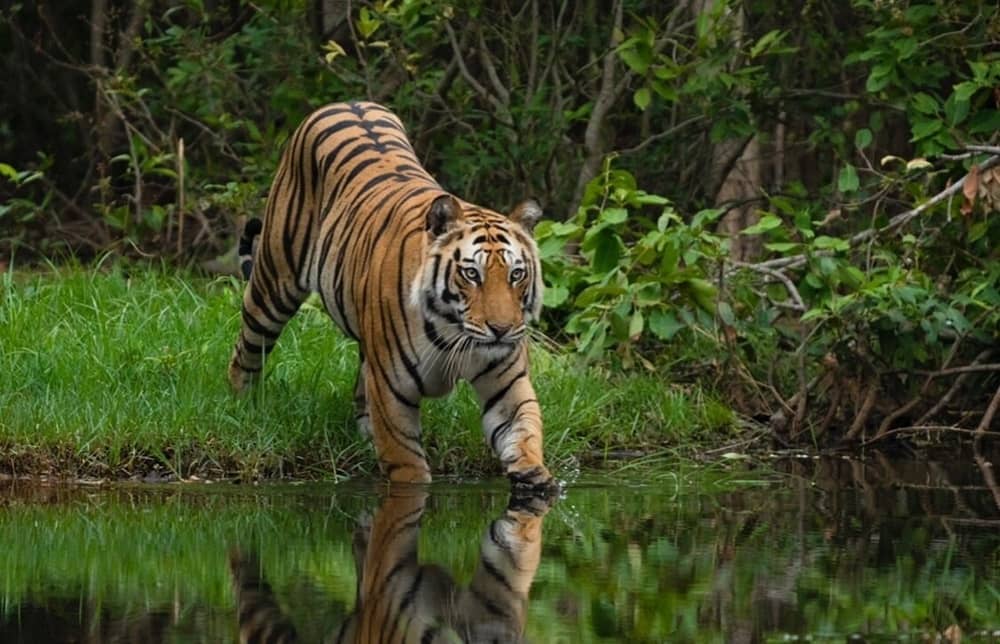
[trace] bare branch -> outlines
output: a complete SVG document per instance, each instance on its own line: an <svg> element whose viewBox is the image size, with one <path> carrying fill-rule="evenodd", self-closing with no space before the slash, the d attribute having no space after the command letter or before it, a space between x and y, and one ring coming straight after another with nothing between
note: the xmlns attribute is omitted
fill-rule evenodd
<svg viewBox="0 0 1000 644"><path fill-rule="evenodd" d="M993 363L989 364L974 364L963 366L950 368L946 368L936 371L924 371L920 370L913 372L922 375L926 375L932 378L949 375L957 374L983 372L996 371L1000 371L1000 363Z"/></svg>
<svg viewBox="0 0 1000 644"><path fill-rule="evenodd" d="M671 136L690 125L697 123L706 119L706 115L698 115L689 118L674 126L662 132L650 136L638 144L632 147L618 151L618 154L625 155L637 153L654 143L663 139Z"/></svg>
<svg viewBox="0 0 1000 644"><path fill-rule="evenodd" d="M499 102L505 106L509 106L510 98L510 92L504 85L500 79L488 48L481 26L477 27L479 57L489 80L498 98Z"/></svg>
<svg viewBox="0 0 1000 644"><path fill-rule="evenodd" d="M600 139L605 119L618 97L620 90L615 81L615 70L617 63L617 50L623 22L623 0L615 0L613 11L614 15L608 49L603 60L600 90L594 102L584 135L585 159L579 175L573 201L569 213L576 211L586 185L598 172L604 152Z"/></svg>
<svg viewBox="0 0 1000 644"><path fill-rule="evenodd" d="M893 216L887 224L880 228L873 227L856 234L849 239L849 243L853 248L873 238L880 233L890 232L903 226L933 206L960 192L969 174L966 175L919 206ZM796 268L805 264L808 258L804 253L765 261L753 265L758 268L785 269ZM1000 154L990 157L978 166L980 171L989 169L1000 164ZM825 256L833 253L827 251L821 251L813 254L815 256ZM985 149L991 146L968 146Z"/></svg>
<svg viewBox="0 0 1000 644"><path fill-rule="evenodd" d="M962 178L921 205L902 213L898 214L891 218L887 225L880 229L870 228L857 234L849 239L852 246L858 245L880 233L894 230L905 225L910 221L928 209L962 190L964 183L970 175L966 174ZM980 171L988 169L1000 163L1000 154L991 157L978 166Z"/></svg>
<svg viewBox="0 0 1000 644"><path fill-rule="evenodd" d="M789 277L777 270L755 264L737 261L730 262L733 266L746 269L766 275L781 282L785 287L794 303L793 309L804 313L807 309L796 287Z"/></svg>
<svg viewBox="0 0 1000 644"><path fill-rule="evenodd" d="M992 426L991 425L993 418L1000 407L1000 387L999 385L976 430L977 437L987 434L987 428Z"/></svg>
<svg viewBox="0 0 1000 644"><path fill-rule="evenodd" d="M509 114L497 97L493 96L471 73L466 63L453 28L449 21L445 21L444 24L446 30L461 74L463 78L480 97L488 102L494 109L497 117L506 125L511 126L512 124ZM503 120L505 114L507 120Z"/></svg>

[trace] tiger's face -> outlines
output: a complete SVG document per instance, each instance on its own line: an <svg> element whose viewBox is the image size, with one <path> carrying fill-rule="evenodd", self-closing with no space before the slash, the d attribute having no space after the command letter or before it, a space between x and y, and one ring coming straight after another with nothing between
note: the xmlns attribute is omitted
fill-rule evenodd
<svg viewBox="0 0 1000 644"><path fill-rule="evenodd" d="M442 335L449 334L444 340L464 338L481 348L501 349L516 346L527 334L527 325L537 319L541 309L542 293L541 268L531 230L541 215L541 208L533 201L525 201L506 217L480 210L463 210L456 198L446 195L434 201L428 214L428 234L431 239L428 259L421 277L418 292L425 319Z"/></svg>

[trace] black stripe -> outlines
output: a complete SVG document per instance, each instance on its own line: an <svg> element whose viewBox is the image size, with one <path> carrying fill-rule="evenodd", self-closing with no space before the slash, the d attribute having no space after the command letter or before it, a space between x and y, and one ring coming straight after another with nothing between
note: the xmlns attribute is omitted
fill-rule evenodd
<svg viewBox="0 0 1000 644"><path fill-rule="evenodd" d="M492 564L489 560L482 558L480 562L484 570L508 591L513 593L514 590L511 584L504 574ZM498 542L498 547L504 548Z"/></svg>
<svg viewBox="0 0 1000 644"><path fill-rule="evenodd" d="M487 611L496 616L508 618L512 617L507 613L490 598L485 596L479 589L473 588L469 589L474 596L483 606Z"/></svg>
<svg viewBox="0 0 1000 644"><path fill-rule="evenodd" d="M493 396L485 403L482 414L485 416L509 391L516 381L526 376L528 371L522 370Z"/></svg>

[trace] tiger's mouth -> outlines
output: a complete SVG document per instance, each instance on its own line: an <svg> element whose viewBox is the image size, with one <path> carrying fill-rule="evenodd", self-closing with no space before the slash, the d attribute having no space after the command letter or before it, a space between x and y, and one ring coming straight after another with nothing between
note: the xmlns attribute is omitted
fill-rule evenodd
<svg viewBox="0 0 1000 644"><path fill-rule="evenodd" d="M484 348L494 348L513 347L519 344L525 336L525 331L523 325L518 328L512 328L508 327L499 332L491 325L487 325L489 328L489 332L467 323L462 324L462 330L466 337L472 340L476 346Z"/></svg>

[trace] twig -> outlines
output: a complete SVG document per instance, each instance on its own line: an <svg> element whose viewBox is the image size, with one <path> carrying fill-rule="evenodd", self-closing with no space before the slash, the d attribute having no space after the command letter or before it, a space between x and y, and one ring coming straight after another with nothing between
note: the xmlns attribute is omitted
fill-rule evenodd
<svg viewBox="0 0 1000 644"><path fill-rule="evenodd" d="M873 437L861 443L862 446L866 446L884 439L890 436L901 433L924 432L946 432L973 435L982 435L987 436L1000 437L1000 432L986 431L979 433L978 430L972 430L959 427L943 425L913 425L890 430L881 436Z"/></svg>
<svg viewBox="0 0 1000 644"><path fill-rule="evenodd" d="M994 155L1000 155L1000 146L976 145L966 145L965 149L972 152L986 153Z"/></svg>
<svg viewBox="0 0 1000 644"><path fill-rule="evenodd" d="M807 309L796 287L789 277L777 270L755 264L738 261L731 261L731 265L758 272L778 280L783 284L794 302L794 308L802 313Z"/></svg>
<svg viewBox="0 0 1000 644"><path fill-rule="evenodd" d="M988 462L984 457L977 453L975 459L982 475L985 483L991 492L998 509L1000 509L1000 490L993 472L992 463Z"/></svg>
<svg viewBox="0 0 1000 644"><path fill-rule="evenodd" d="M446 30L462 76L474 91L482 98L492 105L497 114L498 118L505 114L504 109L498 98L490 92L472 75L467 66L456 36L454 30L449 21L445 21L444 26ZM502 122L508 126L513 125L506 114L507 120Z"/></svg>
<svg viewBox="0 0 1000 644"><path fill-rule="evenodd" d="M648 146L658 141L671 136L688 126L706 119L705 115L696 115L662 132L651 135L635 146L618 151L618 155L626 155L636 153L644 149Z"/></svg>
<svg viewBox="0 0 1000 644"><path fill-rule="evenodd" d="M896 215L881 229L870 228L857 234L850 238L850 246L855 246L873 237L878 233L890 231L903 226L916 217L934 205L961 191L965 182L971 174L970 172L944 190L934 196L924 203L912 209ZM979 165L979 171L988 169L1000 163L1000 155L994 155Z"/></svg>
<svg viewBox="0 0 1000 644"><path fill-rule="evenodd" d="M970 372L966 371L958 376L944 396L929 410L917 421L918 425L926 423L944 408L951 400L960 388L968 376ZM976 356L970 366L976 366L991 355L993 349L985 349Z"/></svg>
<svg viewBox="0 0 1000 644"><path fill-rule="evenodd" d="M895 420L908 413L920 403L929 390L931 384L935 378L956 373L962 374L979 371L1000 370L1000 364L978 365L974 363L966 366L951 368L947 367L954 355L955 351L961 342L961 337L954 344L946 359L944 368L936 371L917 371L913 373L927 376L920 390L914 398L894 411L884 419L876 433L876 437L886 432Z"/></svg>
<svg viewBox="0 0 1000 644"><path fill-rule="evenodd" d="M490 54L481 26L478 26L477 32L479 47L479 56L488 78L495 91L499 101L505 108L508 108L510 101L510 92L500 79Z"/></svg>
<svg viewBox="0 0 1000 644"><path fill-rule="evenodd" d="M850 246L855 247L873 238L880 233L889 232L903 226L928 209L961 191L964 184L969 175L967 174L960 179L919 206L893 216L887 224L880 228L869 228L856 234L849 239ZM775 269L788 268L796 268L806 263L808 257L805 253L796 255L778 258L754 264L755 269L766 268ZM1000 163L1000 148L995 148L991 146L966 146L971 150L988 152L995 150L998 154L990 157L979 165L980 171L992 168ZM820 251L812 254L816 256L827 256L833 253L829 251Z"/></svg>
<svg viewBox="0 0 1000 644"><path fill-rule="evenodd" d="M921 375L926 375L930 378L956 374L995 371L1000 371L1000 363L978 364L974 363L970 365L950 368L946 368L936 371L928 371L918 370L913 373Z"/></svg>
<svg viewBox="0 0 1000 644"><path fill-rule="evenodd" d="M976 430L977 437L987 434L987 427L991 426L992 420L1000 406L1000 387L999 385L986 411L983 416L979 425Z"/></svg>

